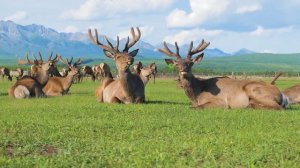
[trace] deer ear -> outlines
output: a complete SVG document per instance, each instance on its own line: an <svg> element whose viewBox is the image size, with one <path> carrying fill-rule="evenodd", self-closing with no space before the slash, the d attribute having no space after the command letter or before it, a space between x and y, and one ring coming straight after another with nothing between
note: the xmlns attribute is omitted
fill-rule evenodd
<svg viewBox="0 0 300 168"><path fill-rule="evenodd" d="M106 50L103 50L104 54L108 57L114 59L114 54Z"/></svg>
<svg viewBox="0 0 300 168"><path fill-rule="evenodd" d="M177 62L175 60L169 59L165 59L165 61L168 65L171 64L175 64L176 66Z"/></svg>
<svg viewBox="0 0 300 168"><path fill-rule="evenodd" d="M202 61L204 54L205 53L201 53L201 54L197 56L193 59L192 60L193 63L196 63Z"/></svg>
<svg viewBox="0 0 300 168"><path fill-rule="evenodd" d="M137 54L139 50L140 49L138 49L131 51L129 54L130 56L135 57Z"/></svg>
<svg viewBox="0 0 300 168"><path fill-rule="evenodd" d="M150 68L153 70L157 69L156 68L156 64L155 63L151 63L153 64L150 64Z"/></svg>

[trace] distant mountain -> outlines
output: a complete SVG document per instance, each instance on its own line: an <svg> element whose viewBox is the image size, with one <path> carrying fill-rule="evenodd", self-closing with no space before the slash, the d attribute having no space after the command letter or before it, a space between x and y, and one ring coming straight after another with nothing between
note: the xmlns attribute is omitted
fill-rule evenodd
<svg viewBox="0 0 300 168"><path fill-rule="evenodd" d="M244 48L242 49L241 49L237 51L232 54L234 56L238 56L252 54L257 53L255 52Z"/></svg>
<svg viewBox="0 0 300 168"><path fill-rule="evenodd" d="M43 55L48 55L52 51L55 53L59 53L64 56L84 57L95 58L104 58L104 54L98 47L91 43L85 33L60 33L53 29L44 27L45 26L33 24L25 26L20 25L15 23L11 21L0 21L0 58L8 57L13 58L24 57L26 52L36 52L41 51ZM145 58L156 59L164 57L157 49L162 47L162 43L156 47L151 44L140 40L132 49L139 48L138 57ZM205 57L217 57L230 56L231 54L223 52L219 49L215 48L216 49L205 49ZM243 49L233 55L240 55L243 53L249 53L247 49ZM180 47L181 51L187 51L189 46L190 45L184 45ZM106 43L103 35L99 35L99 39L102 43ZM126 40L122 39L120 42L120 49L124 46ZM174 46L170 44L170 48L174 48ZM114 40L110 39L113 44ZM183 55L186 53L182 53Z"/></svg>

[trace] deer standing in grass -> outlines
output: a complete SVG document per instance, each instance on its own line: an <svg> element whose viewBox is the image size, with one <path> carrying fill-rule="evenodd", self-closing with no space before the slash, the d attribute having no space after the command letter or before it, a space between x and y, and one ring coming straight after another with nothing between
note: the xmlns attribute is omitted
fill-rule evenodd
<svg viewBox="0 0 300 168"><path fill-rule="evenodd" d="M69 71L66 77L50 77L46 85L44 86L43 91L46 96L61 96L68 93L69 90L73 82L73 79L74 77L78 72L77 68L73 66L71 66L60 57L61 61L66 65L69 67Z"/></svg>
<svg viewBox="0 0 300 168"><path fill-rule="evenodd" d="M21 79L17 80L15 84L8 90L9 96L20 99L24 98L35 97L43 97L44 95L42 89L48 81L49 77L48 72L51 66L52 66L52 62L51 60L41 64L40 66L36 65L31 66L35 69L35 73L34 77L32 76L23 76ZM24 64L28 64L33 63L28 58L28 62L23 62Z"/></svg>
<svg viewBox="0 0 300 168"><path fill-rule="evenodd" d="M95 37L93 37L90 28L88 32L89 37L92 42L103 50L106 56L114 60L116 65L119 77L117 79L113 79L109 77L103 79L102 83L97 93L98 97L97 98L98 102L119 103L131 104L132 103L143 103L145 100L145 95L144 86L143 82L139 76L131 73L129 67L134 63L134 57L138 54L138 49L129 52L129 49L135 45L138 41L140 39L141 35L139 28L137 28L138 35L136 35L134 30L135 29L131 28L131 33L133 37L133 41L130 41L129 36L126 43L125 47L122 52L118 50L119 46L119 37L117 37L117 43L115 48L106 36L105 38L107 42L109 45L105 45L99 42L97 30L95 28Z"/></svg>
<svg viewBox="0 0 300 168"><path fill-rule="evenodd" d="M157 67L155 63L153 63L145 67L144 68L141 62L138 62L140 63L134 65L132 71L134 74L138 74L142 80L145 86L146 86L146 85L150 79L151 75L153 75L154 82L155 84L155 76L157 72Z"/></svg>
<svg viewBox="0 0 300 168"><path fill-rule="evenodd" d="M168 56L175 58L175 60L171 59L165 59L166 64L174 64L179 71L179 75L181 84L186 94L192 103L192 106L198 108L245 108L249 107L254 108L261 108L274 109L278 110L283 109L284 104L281 103L285 102L284 97L278 88L273 85L261 81L241 80L237 79L233 79L226 77L218 77L207 79L203 79L197 78L193 75L192 70L192 66L196 63L201 61L203 57L205 48L210 44L204 40L193 50L193 42L191 42L186 58L182 58L179 53L179 48L176 41L175 43L176 53L172 52L168 47L166 42L164 42L164 48L158 50ZM192 56L199 53L201 53L194 58Z"/></svg>

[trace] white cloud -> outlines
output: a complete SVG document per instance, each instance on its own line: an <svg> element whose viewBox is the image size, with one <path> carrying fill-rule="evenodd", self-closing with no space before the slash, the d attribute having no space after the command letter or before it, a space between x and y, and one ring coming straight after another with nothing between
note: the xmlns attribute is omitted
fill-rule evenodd
<svg viewBox="0 0 300 168"><path fill-rule="evenodd" d="M19 11L11 15L4 18L4 20L18 21L26 18L27 17L27 13L24 11Z"/></svg>
<svg viewBox="0 0 300 168"><path fill-rule="evenodd" d="M141 32L141 37L143 38L148 36L153 32L154 28L153 26L141 26L143 27L139 27L139 28ZM118 36L121 38L119 39L125 38L129 37L127 36L131 37L130 29L122 31L119 33L118 32ZM134 28L136 33L137 33L136 30L137 32L136 28Z"/></svg>
<svg viewBox="0 0 300 168"><path fill-rule="evenodd" d="M202 39L208 40L209 39L213 37L215 37L220 35L225 32L222 30L211 30L201 29L195 28L197 29L190 30L186 30L182 31L175 35L166 36L163 40L169 43L171 43L173 44L176 40L180 46L181 45L186 44L191 42L189 41L198 41Z"/></svg>
<svg viewBox="0 0 300 168"><path fill-rule="evenodd" d="M67 11L62 14L62 17L66 19L83 20L88 20L99 17L105 17L112 16L118 14L128 13L141 12L148 12L154 10L158 11L158 9L162 10L169 6L172 2L174 0L121 0L123 1L117 0L87 0L87 1L78 8L80 9L74 9Z"/></svg>
<svg viewBox="0 0 300 168"><path fill-rule="evenodd" d="M260 26L259 25L256 29L256 30L253 31L249 34L256 36L263 36L274 35L275 33L279 34L277 33L287 33L292 31L293 30L293 26L284 27L271 29L265 29L264 27Z"/></svg>
<svg viewBox="0 0 300 168"><path fill-rule="evenodd" d="M172 28L175 27L191 27L196 26L210 20L225 17L229 15L249 13L261 10L263 8L259 0L242 0L244 1L236 0L189 0L190 4L191 11L189 14L187 11L175 8L167 17L167 26Z"/></svg>
<svg viewBox="0 0 300 168"><path fill-rule="evenodd" d="M69 25L71 26L68 26L63 30L68 33L71 32L69 33L74 33L79 31L77 27L73 26Z"/></svg>
<svg viewBox="0 0 300 168"><path fill-rule="evenodd" d="M217 0L190 0L191 13L188 13L185 11L178 9L173 10L168 16L167 19L167 26L170 27L187 27L197 25L205 21L210 18L213 18L219 16L223 13L224 13L227 8L229 4L229 0L221 0L223 1Z"/></svg>
<svg viewBox="0 0 300 168"><path fill-rule="evenodd" d="M253 3L255 4L251 4L239 6L238 7L236 10L237 15L238 14L241 14L253 12L261 10L262 8L261 4L257 3Z"/></svg>

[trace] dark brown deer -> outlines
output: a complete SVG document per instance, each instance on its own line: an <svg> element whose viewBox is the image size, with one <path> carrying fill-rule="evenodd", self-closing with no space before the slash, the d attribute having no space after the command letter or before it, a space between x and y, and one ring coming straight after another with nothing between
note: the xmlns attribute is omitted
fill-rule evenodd
<svg viewBox="0 0 300 168"><path fill-rule="evenodd" d="M138 35L136 35L134 30L135 29L131 28L131 32L133 39L131 42L128 36L125 46L122 52L118 50L119 46L119 37L117 37L117 43L115 48L106 36L107 46L99 42L97 30L95 28L95 36L94 38L89 28L88 33L89 37L92 42L103 50L106 56L114 60L116 65L119 77L117 79L113 79L109 77L104 78L101 85L96 92L98 96L97 98L98 102L121 103L129 104L134 103L143 103L145 100L145 96L144 85L141 79L138 75L131 73L129 67L134 63L134 57L138 54L138 49L129 52L129 49L135 45L138 41L140 39L141 35L139 28L137 28Z"/></svg>
<svg viewBox="0 0 300 168"><path fill-rule="evenodd" d="M84 76L90 76L93 82L94 81L95 81L96 78L94 73L92 67L88 66L83 66L80 71L80 75L83 77L81 78L82 80Z"/></svg>
<svg viewBox="0 0 300 168"><path fill-rule="evenodd" d="M185 93L192 102L193 107L200 108L245 108L250 107L254 108L258 108L277 109L275 110L283 109L282 104L284 102L284 98L279 89L273 85L261 81L241 80L237 79L233 79L226 77L217 77L208 79L204 79L196 78L192 73L192 66L196 63L201 61L203 57L205 48L210 44L204 40L193 50L193 42L191 42L186 58L182 58L179 53L179 48L176 41L175 43L176 53L172 52L168 47L166 42L164 42L164 48L158 50L168 56L175 58L175 60L171 59L165 59L167 64L174 64L177 68L179 72L180 81ZM199 53L201 53L194 58L192 56Z"/></svg>
<svg viewBox="0 0 300 168"><path fill-rule="evenodd" d="M35 77L29 76L23 76L21 79L17 80L15 84L8 90L9 96L20 99L24 98L35 97L43 97L44 95L42 89L48 81L49 78L48 71L50 69L51 65L51 61L46 61L48 62L44 62L41 66L37 66L33 67L36 68L35 75Z"/></svg>
<svg viewBox="0 0 300 168"><path fill-rule="evenodd" d="M5 76L6 76L9 81L12 81L12 76L10 74L10 70L6 67L4 67L0 69L0 73L2 76L2 80L3 80Z"/></svg>
<svg viewBox="0 0 300 168"><path fill-rule="evenodd" d="M77 68L73 66L71 66L60 57L61 61L70 68L67 76L65 77L50 77L46 85L44 86L43 91L46 96L61 96L68 93L69 90L73 82L73 79L74 77L78 72Z"/></svg>
<svg viewBox="0 0 300 168"><path fill-rule="evenodd" d="M151 75L153 75L154 81L155 84L155 76L157 72L157 67L155 63L153 63L145 67L144 68L141 62L138 62L140 63L134 65L132 71L134 74L138 74L142 80L145 86L146 86L146 85L150 79Z"/></svg>

